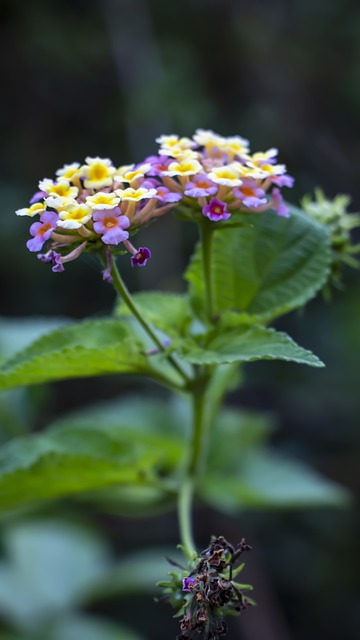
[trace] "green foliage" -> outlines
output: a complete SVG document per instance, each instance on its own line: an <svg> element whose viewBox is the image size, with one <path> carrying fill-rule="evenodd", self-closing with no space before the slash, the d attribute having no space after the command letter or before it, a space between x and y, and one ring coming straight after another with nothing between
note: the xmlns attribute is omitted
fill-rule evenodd
<svg viewBox="0 0 360 640"><path fill-rule="evenodd" d="M321 189L316 189L314 200L308 196L304 196L301 202L302 208L310 217L327 227L330 236L331 244L331 271L329 280L331 284L337 286L341 285L342 279L342 268L344 263L353 268L359 268L360 264L359 260L354 256L360 252L360 244L352 244L351 230L360 226L360 218L359 214L349 213L347 209L351 201L349 196L342 194L337 195L333 200L328 200L325 196Z"/></svg>
<svg viewBox="0 0 360 640"><path fill-rule="evenodd" d="M349 503L350 495L345 489L322 476L305 465L284 454L278 453L266 446L266 442L273 429L272 419L263 414L228 411L223 411L219 417L211 444L208 470L201 483L200 494L203 499L214 507L227 513L233 513L250 508L295 508L310 507L322 505L343 506Z"/></svg>
<svg viewBox="0 0 360 640"><path fill-rule="evenodd" d="M215 332L207 338L204 346L192 340L187 341L181 348L180 352L182 357L193 364L223 364L237 362L246 362L264 359L277 359L311 365L317 367L323 366L322 362L312 353L296 344L291 338L284 333L260 326L239 326L236 328L221 332Z"/></svg>
<svg viewBox="0 0 360 640"><path fill-rule="evenodd" d="M153 291L155 292L141 292L133 295L133 299L141 311L144 318L151 324L171 337L185 336L192 319L191 310L188 299L185 295ZM122 317L131 316L131 313L124 303L120 302L115 312Z"/></svg>
<svg viewBox="0 0 360 640"><path fill-rule="evenodd" d="M70 425L52 429L43 434L14 439L0 450L0 509L3 510L40 501L76 494L113 485L146 485L156 481L155 469L163 471L174 465L181 453L181 448L171 440L147 437L140 434L135 438L131 430L105 430L103 425L97 421L92 427Z"/></svg>
<svg viewBox="0 0 360 640"><path fill-rule="evenodd" d="M117 373L134 373L161 378L163 370L167 371L168 367L164 362L159 363L159 358L154 355L150 358L146 356L147 345L136 333L130 321L107 318L99 320L79 322L63 327L41 337L31 345L3 364L0 370L0 390L17 386L35 384L48 381ZM176 378L170 369L169 374Z"/></svg>
<svg viewBox="0 0 360 640"><path fill-rule="evenodd" d="M133 396L128 399L99 404L65 417L54 424L43 434L15 439L0 449L0 509L4 512L14 507L29 505L46 500L72 496L112 513L142 516L173 508L183 477L180 472L186 453L184 436L190 417L190 406L186 401L164 402ZM277 455L265 447L273 426L263 414L229 411L222 411L215 423L215 429L210 436L207 471L198 494L212 504L230 511L245 507L297 507L312 504L339 504L347 500L346 492L288 457ZM226 488L226 496L221 497Z"/></svg>
<svg viewBox="0 0 360 640"><path fill-rule="evenodd" d="M326 229L297 209L292 208L290 218L284 219L271 212L257 217L253 215L251 226L235 229L223 229L213 232L211 274L214 302L214 314L218 315L226 311L236 311L242 314L243 320L254 322L267 322L308 302L325 283L329 270L329 237ZM199 245L186 273L192 305L199 317L204 318L205 300L205 287L201 257L201 250Z"/></svg>
<svg viewBox="0 0 360 640"><path fill-rule="evenodd" d="M114 640L120 638L124 640L140 640L139 636L130 629L100 618L75 612L77 607L107 596L111 585L111 594L125 593L127 580L130 585L130 592L150 591L149 579L153 580L151 592L155 591L155 582L161 577L166 565L163 555L168 551L157 549L147 554L132 554L115 564L105 541L87 528L60 520L43 519L14 523L4 529L2 542L6 558L0 563L0 608L3 618L18 632L6 635L7 640L17 640L28 638L35 640Z"/></svg>

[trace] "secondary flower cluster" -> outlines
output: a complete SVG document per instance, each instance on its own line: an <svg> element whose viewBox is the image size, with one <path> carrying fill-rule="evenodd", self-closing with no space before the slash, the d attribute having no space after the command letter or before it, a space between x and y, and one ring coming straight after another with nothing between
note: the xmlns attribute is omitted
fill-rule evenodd
<svg viewBox="0 0 360 640"><path fill-rule="evenodd" d="M128 238L142 226L167 212L181 202L191 212L195 211L213 221L224 221L237 211L252 213L260 213L272 208L280 215L288 216L288 208L284 205L280 189L284 186L291 187L294 181L286 172L285 166L276 162L277 149L250 154L248 141L240 137L223 137L213 132L198 129L192 139L175 135L162 136L156 140L160 145L158 155L147 157L142 163L116 167L109 158L87 157L84 164L74 163L66 165L57 171L55 179L44 179L39 182L39 189L32 198L28 207L17 210L17 215L38 218L30 227L30 238L27 243L28 250L38 253L39 260L52 264L53 272L63 271L65 262L75 259L84 251L106 251L109 262L110 250L118 246L131 254L131 265L144 266L151 255L147 247L135 248ZM40 254L46 242L50 241L46 252ZM109 270L104 270L104 277L110 279Z"/></svg>
<svg viewBox="0 0 360 640"><path fill-rule="evenodd" d="M238 136L224 137L210 131L198 129L192 138L162 135L156 141L161 145L157 156L151 156L146 159L152 166L152 172L157 178L146 181L148 187L153 186L159 178L170 191L180 194L184 205L201 210L202 214L213 221L227 220L235 211L258 213L273 209L281 216L288 217L288 207L284 204L280 188L293 186L294 179L287 174L285 165L276 163L278 150L273 148L264 152L250 153L248 140Z"/></svg>

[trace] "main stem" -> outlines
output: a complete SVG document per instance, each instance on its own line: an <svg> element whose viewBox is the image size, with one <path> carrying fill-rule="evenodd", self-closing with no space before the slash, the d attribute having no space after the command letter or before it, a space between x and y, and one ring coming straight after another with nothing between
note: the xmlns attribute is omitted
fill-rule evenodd
<svg viewBox="0 0 360 640"><path fill-rule="evenodd" d="M165 353L168 361L180 375L187 384L190 380L179 364L171 354L167 353L165 347L152 328L150 324L146 321L137 307L118 270L114 259L112 257L111 275L113 280L113 284L116 290L134 316L150 338L151 338L160 353Z"/></svg>
<svg viewBox="0 0 360 640"><path fill-rule="evenodd" d="M184 479L179 493L178 506L179 522L182 544L189 555L193 555L196 551L192 529L192 504L198 478L202 470L206 453L205 446L205 434L206 428L205 411L206 393L209 377L206 373L206 366L198 370L198 376L194 381L193 390L193 427L189 461L186 475ZM207 218L203 217L200 221L199 225L202 254L203 272L205 288L205 297L206 311L209 321L213 321L213 293L211 267L211 247L213 230Z"/></svg>
<svg viewBox="0 0 360 640"><path fill-rule="evenodd" d="M182 544L189 555L196 553L196 548L193 537L192 526L192 504L198 478L201 472L204 461L205 449L204 445L205 423L205 399L206 385L201 385L193 390L193 427L187 471L179 493L178 506L179 524Z"/></svg>

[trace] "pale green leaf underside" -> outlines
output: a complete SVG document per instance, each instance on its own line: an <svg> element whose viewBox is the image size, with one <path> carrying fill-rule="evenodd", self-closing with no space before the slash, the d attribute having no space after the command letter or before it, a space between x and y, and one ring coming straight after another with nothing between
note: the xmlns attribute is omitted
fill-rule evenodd
<svg viewBox="0 0 360 640"><path fill-rule="evenodd" d="M239 327L216 336L208 341L205 348L189 340L180 351L181 357L194 364L220 364L253 361L263 359L277 359L320 367L324 364L312 353L296 344L287 334L260 326L251 326L247 327Z"/></svg>
<svg viewBox="0 0 360 640"><path fill-rule="evenodd" d="M125 321L108 318L100 320L80 322L72 324L41 337L30 346L20 352L0 367L0 390L23 385L28 385L57 380L108 374L125 373L151 374L156 377L161 374L164 363L159 364L159 357L153 356L149 359L144 353L144 346Z"/></svg>
<svg viewBox="0 0 360 640"><path fill-rule="evenodd" d="M321 476L304 465L298 462L269 451L252 451L240 459L236 475L208 474L203 480L200 491L201 497L214 507L229 513L248 508L292 508L322 506L341 506L349 502L349 494L345 489Z"/></svg>
<svg viewBox="0 0 360 640"><path fill-rule="evenodd" d="M213 233L211 278L212 280L215 315L225 311L243 312L258 321L266 322L304 304L313 297L324 284L328 275L330 258L328 234L324 227L303 214L300 210L292 208L290 218L286 219L271 212L251 218L252 226L230 229L224 228ZM204 277L202 268L200 247L198 246L186 274L191 299L196 312L203 318L205 305ZM243 216L248 224L249 216Z"/></svg>

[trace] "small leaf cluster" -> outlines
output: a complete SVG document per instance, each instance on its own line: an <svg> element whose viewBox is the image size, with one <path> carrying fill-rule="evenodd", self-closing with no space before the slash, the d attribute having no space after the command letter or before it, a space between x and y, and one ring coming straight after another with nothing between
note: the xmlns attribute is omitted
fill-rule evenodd
<svg viewBox="0 0 360 640"><path fill-rule="evenodd" d="M315 220L327 227L330 233L332 258L331 259L331 268L330 283L339 287L342 281L342 270L344 264L354 268L359 268L360 264L358 259L353 256L360 252L360 244L352 244L351 230L360 226L360 215L352 213L350 214L347 210L351 200L349 196L342 194L337 195L333 200L327 199L321 189L315 190L315 200L308 195L303 197L301 204L305 212Z"/></svg>

